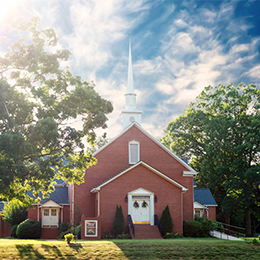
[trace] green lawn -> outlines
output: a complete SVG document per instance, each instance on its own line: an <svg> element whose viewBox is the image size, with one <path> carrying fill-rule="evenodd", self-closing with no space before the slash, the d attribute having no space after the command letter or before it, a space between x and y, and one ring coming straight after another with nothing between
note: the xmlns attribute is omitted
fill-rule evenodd
<svg viewBox="0 0 260 260"><path fill-rule="evenodd" d="M76 245L73 244L69 245L62 241L27 240L11 239L0 239L0 259L143 259L212 259L260 259L260 248L245 242L235 242L210 238L208 239L190 239L183 239L161 240L115 240L107 241L103 240L99 241L79 241L80 244Z"/></svg>

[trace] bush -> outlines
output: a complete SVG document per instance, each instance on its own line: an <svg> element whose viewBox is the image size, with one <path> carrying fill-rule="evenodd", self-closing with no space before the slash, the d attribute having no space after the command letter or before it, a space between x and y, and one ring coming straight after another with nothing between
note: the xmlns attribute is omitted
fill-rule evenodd
<svg viewBox="0 0 260 260"><path fill-rule="evenodd" d="M32 220L30 219L26 219L26 220L19 224L16 231L17 238L30 239L40 238L41 234L41 225L39 221Z"/></svg>
<svg viewBox="0 0 260 260"><path fill-rule="evenodd" d="M113 239L116 238L107 231L105 231L102 235L102 239Z"/></svg>
<svg viewBox="0 0 260 260"><path fill-rule="evenodd" d="M28 211L28 205L23 204L20 200L16 199L14 199L7 203L5 203L4 209L2 215L3 220L11 224L12 226L20 224L23 221L27 219Z"/></svg>
<svg viewBox="0 0 260 260"><path fill-rule="evenodd" d="M169 208L168 204L162 214L160 221L162 228L162 233L164 237L167 233L172 233L173 231L173 223L169 209Z"/></svg>
<svg viewBox="0 0 260 260"><path fill-rule="evenodd" d="M59 223L59 230L60 234L62 232L68 231L67 230L71 229L71 224L67 222L63 222L65 223Z"/></svg>
<svg viewBox="0 0 260 260"><path fill-rule="evenodd" d="M64 236L70 233L72 233L75 231L73 229L69 229L65 231L60 233L59 235L59 239L63 239L66 237Z"/></svg>
<svg viewBox="0 0 260 260"><path fill-rule="evenodd" d="M170 239L183 238L183 235L182 235L178 233L173 234L175 233L165 233L167 234L163 237L166 239Z"/></svg>
<svg viewBox="0 0 260 260"><path fill-rule="evenodd" d="M65 240L67 243L67 244L71 244L69 243L74 239L74 235L71 233L69 233L64 236Z"/></svg>
<svg viewBox="0 0 260 260"><path fill-rule="evenodd" d="M132 238L130 234L124 234L124 233L120 235L117 235L116 239L131 239Z"/></svg>
<svg viewBox="0 0 260 260"><path fill-rule="evenodd" d="M18 225L13 225L11 229L11 237L17 238L16 232L17 230Z"/></svg>
<svg viewBox="0 0 260 260"><path fill-rule="evenodd" d="M194 220L192 221L184 221L183 224L183 235L186 237L205 237L205 234L203 224L201 222Z"/></svg>
<svg viewBox="0 0 260 260"><path fill-rule="evenodd" d="M216 227L216 226L215 222L211 220L204 217L195 217L195 220L200 222L201 224L202 222L203 227L201 231L201 237L209 237L210 235L210 231L215 229Z"/></svg>
<svg viewBox="0 0 260 260"><path fill-rule="evenodd" d="M81 239L81 224L77 226L76 226L74 230L74 234L76 235L78 239Z"/></svg>
<svg viewBox="0 0 260 260"><path fill-rule="evenodd" d="M113 223L112 230L112 234L115 236L120 235L125 232L125 223L123 214L121 206L119 208L117 205L117 207L114 220Z"/></svg>

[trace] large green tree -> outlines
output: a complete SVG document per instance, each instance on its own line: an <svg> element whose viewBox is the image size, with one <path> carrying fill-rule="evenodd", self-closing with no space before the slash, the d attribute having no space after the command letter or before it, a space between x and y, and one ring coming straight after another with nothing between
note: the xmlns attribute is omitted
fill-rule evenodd
<svg viewBox="0 0 260 260"><path fill-rule="evenodd" d="M106 128L107 114L113 111L112 104L104 99L95 91L93 83L86 82L78 76L74 76L67 67L62 68L61 63L69 59L70 51L58 49L58 40L53 29L39 30L39 18L32 18L28 23L21 22L16 25L16 30L21 38L10 46L10 51L0 58L0 197L10 200L15 197L23 201L28 200L27 191L32 189L34 196L38 197L40 190L45 195L52 190L55 178L62 178L70 183L83 183L85 169L96 162L90 153L85 153L86 143L95 144L95 128ZM82 141L86 135L87 142ZM76 122L77 128L72 125Z"/></svg>
<svg viewBox="0 0 260 260"><path fill-rule="evenodd" d="M188 158L191 164L199 173L197 179L198 185L209 187L222 210L228 218L232 213L242 209L245 213L246 219L246 234L250 235L250 212L257 212L257 207L259 207L260 191L260 170L259 163L260 141L260 90L254 85L245 86L243 83L236 87L231 84L227 86L220 85L215 87L209 86L204 89L201 94L197 97L195 102L190 104L184 115L179 116L178 118L168 124L166 131L166 135L162 138L163 143L180 156Z"/></svg>

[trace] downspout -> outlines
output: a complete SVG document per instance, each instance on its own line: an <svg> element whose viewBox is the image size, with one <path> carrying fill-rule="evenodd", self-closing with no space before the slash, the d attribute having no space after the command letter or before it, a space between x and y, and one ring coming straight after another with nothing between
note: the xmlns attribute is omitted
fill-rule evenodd
<svg viewBox="0 0 260 260"><path fill-rule="evenodd" d="M39 205L37 205L37 221L39 221Z"/></svg>
<svg viewBox="0 0 260 260"><path fill-rule="evenodd" d="M72 185L72 200L71 204L72 208L71 211L72 209L71 223L73 227L74 225L74 221L75 215L74 217L75 211L75 204L74 189L74 182Z"/></svg>
<svg viewBox="0 0 260 260"><path fill-rule="evenodd" d="M100 216L100 191L98 191L98 215L96 216Z"/></svg>

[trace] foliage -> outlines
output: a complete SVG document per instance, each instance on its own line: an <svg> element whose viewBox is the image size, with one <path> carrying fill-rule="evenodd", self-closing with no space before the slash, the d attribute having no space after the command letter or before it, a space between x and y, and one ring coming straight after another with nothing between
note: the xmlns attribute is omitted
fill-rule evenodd
<svg viewBox="0 0 260 260"><path fill-rule="evenodd" d="M164 237L167 233L172 233L173 231L173 223L170 212L168 204L165 209L164 211L163 209L162 217L161 215L160 221L162 228L162 233Z"/></svg>
<svg viewBox="0 0 260 260"><path fill-rule="evenodd" d="M58 40L53 29L39 29L39 19L35 18L26 23L21 22L16 25L16 30L24 37L18 40L10 46L10 52L0 58L0 185L0 196L9 200L16 197L22 201L31 200L26 191L32 190L35 197L39 196L40 189L45 197L49 192L53 191L54 179L62 178L70 183L80 184L84 179L85 169L97 162L89 153L85 153L85 145L82 138L86 136L88 144L95 145L95 129L100 128L106 128L106 114L112 112L112 104L102 98L95 90L94 84L83 80L78 76L74 76L67 67L60 66L69 59L70 54L68 50L61 50L57 48ZM77 128L71 125L76 122Z"/></svg>
<svg viewBox="0 0 260 260"><path fill-rule="evenodd" d="M102 234L101 238L104 239L113 239L116 238L112 235L107 231L106 231Z"/></svg>
<svg viewBox="0 0 260 260"><path fill-rule="evenodd" d="M70 229L71 228L71 224L68 222L63 222L59 223L59 230L60 234L62 232L64 232Z"/></svg>
<svg viewBox="0 0 260 260"><path fill-rule="evenodd" d="M64 236L64 237L67 244L71 244L69 243L74 239L74 235L71 233L69 233Z"/></svg>
<svg viewBox="0 0 260 260"><path fill-rule="evenodd" d="M219 225L217 222L211 220L204 217L200 217L196 216L195 219L197 221L198 221L203 224L204 230L207 235L205 236L209 236L210 235L210 231L215 230L216 226Z"/></svg>
<svg viewBox="0 0 260 260"><path fill-rule="evenodd" d="M29 206L23 203L19 200L18 199L14 199L4 205L4 209L2 213L2 216L3 220L11 224L12 226L20 224L20 223L26 219L27 219L28 207Z"/></svg>
<svg viewBox="0 0 260 260"><path fill-rule="evenodd" d="M192 221L184 221L183 224L183 235L186 237L202 237L203 224L198 221L194 220Z"/></svg>
<svg viewBox="0 0 260 260"><path fill-rule="evenodd" d="M122 233L123 234L117 235L116 239L132 239L132 238L130 234L126 234Z"/></svg>
<svg viewBox="0 0 260 260"><path fill-rule="evenodd" d="M26 220L20 223L17 228L16 234L18 238L27 239L31 239L40 238L41 234L41 224L39 221L28 219L26 219Z"/></svg>
<svg viewBox="0 0 260 260"><path fill-rule="evenodd" d="M120 207L117 206L115 215L112 228L112 234L115 236L120 235L125 232L125 222L122 210L122 209L121 205Z"/></svg>
<svg viewBox="0 0 260 260"><path fill-rule="evenodd" d="M16 232L17 230L18 225L13 225L11 229L11 237L17 238Z"/></svg>
<svg viewBox="0 0 260 260"><path fill-rule="evenodd" d="M215 87L210 86L206 87L196 99L196 103L191 103L185 113L173 121L169 123L166 129L166 134L161 141L166 145L174 152L181 157L185 157L189 160L192 167L199 172L196 181L198 187L208 187L212 192L221 210L226 216L230 216L242 209L246 213L247 233L250 232L250 211L257 213L256 209L259 208L260 195L259 191L260 179L260 168L259 164L260 146L260 90L254 85L245 86L243 83L236 87L231 84L227 86L220 85Z"/></svg>
<svg viewBox="0 0 260 260"><path fill-rule="evenodd" d="M179 238L183 238L183 235L182 235L178 233L173 234L175 233L165 233L167 234L163 237L166 239L172 239Z"/></svg>
<svg viewBox="0 0 260 260"><path fill-rule="evenodd" d="M74 234L76 235L78 239L81 239L81 224L77 226L76 226L74 230Z"/></svg>

